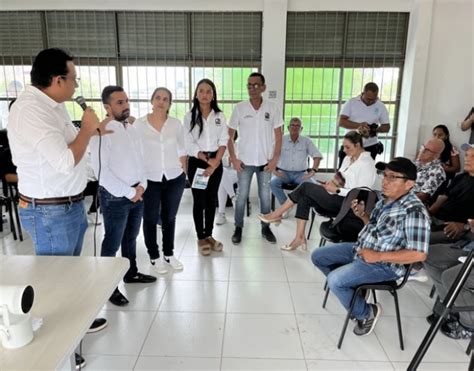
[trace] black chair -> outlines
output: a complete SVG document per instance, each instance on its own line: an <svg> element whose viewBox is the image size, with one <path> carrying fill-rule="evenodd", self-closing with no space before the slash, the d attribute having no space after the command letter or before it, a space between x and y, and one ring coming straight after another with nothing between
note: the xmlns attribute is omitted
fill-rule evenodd
<svg viewBox="0 0 474 371"><path fill-rule="evenodd" d="M17 230L18 228L18 234L20 241L23 241L23 237L21 225L19 216L18 207L19 200L18 183L18 178L17 174L5 174L5 178L8 188L9 198L11 202L11 207L15 215L16 225ZM15 231L14 237L17 235ZM15 227L13 224L13 230Z"/></svg>
<svg viewBox="0 0 474 371"><path fill-rule="evenodd" d="M14 238L14 240L17 240L17 236L13 218L12 207L13 204L11 199L8 197L4 196L0 196L0 211L2 206L4 206L9 215L10 224L10 228ZM3 232L3 219L1 211L0 213L0 217L2 217L2 219L0 222L0 232Z"/></svg>
<svg viewBox="0 0 474 371"><path fill-rule="evenodd" d="M400 314L398 296L397 291L401 289L406 284L412 268L412 264L405 266L406 271L401 281L399 280L388 281L376 283L364 284L357 286L352 297L350 307L347 313L345 320L337 346L340 350L345 334L357 296L366 291L371 290L373 294L374 302L375 304L376 302L375 290L388 291L393 297L395 306L397 322L400 346L401 350L404 350L404 346ZM326 292L322 307L325 308L330 289L326 285Z"/></svg>

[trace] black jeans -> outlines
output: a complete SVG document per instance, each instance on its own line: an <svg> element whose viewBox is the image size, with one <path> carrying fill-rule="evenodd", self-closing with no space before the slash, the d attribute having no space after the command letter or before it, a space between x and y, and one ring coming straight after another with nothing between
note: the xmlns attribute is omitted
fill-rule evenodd
<svg viewBox="0 0 474 371"><path fill-rule="evenodd" d="M198 240L212 236L215 215L217 203L217 194L223 171L222 162L211 176L206 189L204 190L192 188L193 200L193 217ZM197 168L202 168L204 169L208 167L207 163L195 157L190 157L188 164L188 177L191 184L192 184Z"/></svg>
<svg viewBox="0 0 474 371"><path fill-rule="evenodd" d="M150 259L157 259L160 255L157 240L157 225L161 214L162 228L162 242L163 254L166 256L173 256L176 218L176 217L184 189L186 176L183 172L181 175L173 179L168 180L163 176L162 182L147 181L147 188L143 196L144 202L143 227L144 239Z"/></svg>
<svg viewBox="0 0 474 371"><path fill-rule="evenodd" d="M295 218L308 220L311 207L314 207L318 214L329 217L335 217L338 213L344 200L344 197L334 194L330 194L320 185L312 183L302 183L292 192L287 196L298 206L295 214Z"/></svg>

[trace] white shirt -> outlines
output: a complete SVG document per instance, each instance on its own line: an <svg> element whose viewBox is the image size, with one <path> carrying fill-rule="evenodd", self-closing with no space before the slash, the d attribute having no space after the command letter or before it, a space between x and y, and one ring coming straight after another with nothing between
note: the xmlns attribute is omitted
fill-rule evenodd
<svg viewBox="0 0 474 371"><path fill-rule="evenodd" d="M362 101L361 96L357 96L348 100L343 106L339 115L347 116L349 120L358 123L367 122L369 125L373 123L384 124L389 124L389 118L386 106L378 99L373 105L368 106ZM375 137L363 138L363 142L364 148L378 143L378 138L376 135ZM354 129L347 129L346 132L352 130Z"/></svg>
<svg viewBox="0 0 474 371"><path fill-rule="evenodd" d="M208 152L212 152L217 151L220 146L227 146L228 138L228 131L226 123L226 119L223 112L214 112L212 109L207 119L202 116L203 130L200 136L199 133L199 127L197 124L190 133L191 123L191 110L184 116L185 142L186 151L190 156L197 157L199 151Z"/></svg>
<svg viewBox="0 0 474 371"><path fill-rule="evenodd" d="M237 104L234 109L229 123L229 127L238 131L239 137L238 150L239 154L239 158L244 164L252 166L261 166L267 164L269 160L273 158L274 152L275 140L274 129L281 127L284 124L280 110L276 104L267 100L263 99L262 103L258 110L255 110L249 101L244 101Z"/></svg>
<svg viewBox="0 0 474 371"><path fill-rule="evenodd" d="M101 168L99 177L99 136L93 137L90 144L92 165L95 174L99 181L99 185L103 186L109 193L116 197L125 197L132 199L137 192L133 186L138 182L145 190L147 185L144 169L144 156L142 142L138 132L135 127L129 124L124 124L115 120L113 120L108 123L106 128L114 132L101 137Z"/></svg>
<svg viewBox="0 0 474 371"><path fill-rule="evenodd" d="M87 181L85 155L76 166L72 151L67 146L75 140L78 131L73 125L64 104L56 102L40 90L32 86L27 86L25 90L19 97L13 106L9 116L8 135L13 161L17 167L19 192L30 198L53 198L77 195L85 189Z"/></svg>
<svg viewBox="0 0 474 371"><path fill-rule="evenodd" d="M186 156L184 141L184 130L181 122L177 119L172 117L168 117L165 122L160 131L156 130L148 121L148 116L144 116L136 120L133 125L138 132L143 144L144 158L144 168L146 179L156 182L161 182L164 174L167 180L176 178L183 173L182 165L179 159L181 157Z"/></svg>
<svg viewBox="0 0 474 371"><path fill-rule="evenodd" d="M346 156L343 161L339 170L345 181L344 187L340 189L339 196L346 196L351 189L361 187L373 188L376 178L376 173L375 162L372 158L369 152L362 152L358 158L351 164L350 156Z"/></svg>

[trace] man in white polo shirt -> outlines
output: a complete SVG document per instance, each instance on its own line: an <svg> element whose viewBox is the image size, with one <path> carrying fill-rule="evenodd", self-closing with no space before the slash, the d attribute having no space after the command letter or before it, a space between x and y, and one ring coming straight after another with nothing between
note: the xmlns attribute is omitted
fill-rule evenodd
<svg viewBox="0 0 474 371"><path fill-rule="evenodd" d="M266 88L264 75L258 73L253 73L249 76L247 86L250 100L238 103L235 107L229 123L229 137L228 148L231 163L238 173L238 183L237 198L235 208L235 230L231 240L235 245L241 242L244 220L244 213L246 201L248 197L254 172L257 178L260 203L260 210L263 215L271 211L271 191L270 186L271 174L275 171L280 155L282 140L282 127L284 123L280 110L275 103L263 99L262 94ZM262 236L271 243L276 243L276 239L268 224L262 222ZM237 130L239 135L238 152L239 156L237 159L233 137Z"/></svg>
<svg viewBox="0 0 474 371"><path fill-rule="evenodd" d="M389 132L390 128L389 118L387 108L378 98L379 88L374 82L369 82L364 87L363 93L359 96L349 99L343 106L340 113L339 122L339 126L344 128L348 131L357 129L362 126L369 136L363 139L363 143L365 150L371 153L371 157L375 159L376 155L382 153L383 147L379 142L377 134ZM345 152L340 149L339 156L340 165L345 156Z"/></svg>

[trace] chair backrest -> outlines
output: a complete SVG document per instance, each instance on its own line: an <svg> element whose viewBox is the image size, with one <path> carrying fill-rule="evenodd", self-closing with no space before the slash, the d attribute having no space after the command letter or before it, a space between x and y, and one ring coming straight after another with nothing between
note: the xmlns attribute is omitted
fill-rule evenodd
<svg viewBox="0 0 474 371"><path fill-rule="evenodd" d="M399 282L396 288L397 289L399 289L403 287L406 283L407 282L410 275L411 271L413 267L413 263L411 264L405 264L405 273L402 280Z"/></svg>
<svg viewBox="0 0 474 371"><path fill-rule="evenodd" d="M369 215L372 211L374 209L375 205L378 200L378 196L377 192L367 187L359 187L350 190L346 196L343 202L340 210L333 222L333 226L335 226L348 214L351 209L351 205L352 201L356 199L365 202L365 213Z"/></svg>

